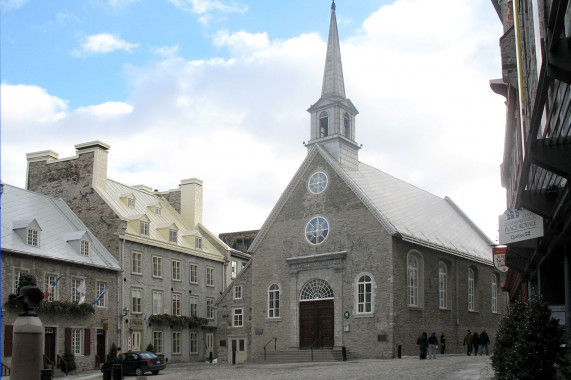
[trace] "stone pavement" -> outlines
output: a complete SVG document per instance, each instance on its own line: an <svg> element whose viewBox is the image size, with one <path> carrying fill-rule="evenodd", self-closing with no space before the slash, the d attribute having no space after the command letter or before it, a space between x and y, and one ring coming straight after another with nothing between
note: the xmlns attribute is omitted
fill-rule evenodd
<svg viewBox="0 0 571 380"><path fill-rule="evenodd" d="M168 365L166 370L155 376L150 375L138 377L126 375L125 379L140 380L151 380L220 379L228 380L233 379L359 379L392 379L405 380L410 379L433 380L490 380L494 377L490 358L486 356L465 356L447 355L440 356L435 360L420 360L416 357L405 357L401 359L369 359L353 360L345 362L325 362L274 364L243 364L235 365L227 364L185 363ZM93 371L80 374L63 377L67 380L75 380L102 379L102 372Z"/></svg>

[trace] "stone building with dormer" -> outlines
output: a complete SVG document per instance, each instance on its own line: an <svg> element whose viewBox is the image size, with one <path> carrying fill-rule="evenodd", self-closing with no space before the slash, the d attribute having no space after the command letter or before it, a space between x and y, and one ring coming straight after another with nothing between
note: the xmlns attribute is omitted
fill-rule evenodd
<svg viewBox="0 0 571 380"><path fill-rule="evenodd" d="M197 179L182 180L178 189L158 192L145 185L129 186L106 177L109 145L99 141L75 145L77 156L60 159L54 151L44 151L27 154L28 165L27 188L44 194L61 196L120 263L123 273L118 295L120 324L117 341L122 350L144 350L152 343L155 352L166 355L170 362L199 361L209 357L214 348L216 324L214 301L226 287L231 249L202 224L203 202L202 181Z"/></svg>
<svg viewBox="0 0 571 380"><path fill-rule="evenodd" d="M252 261L235 281L235 285L249 286L247 291L241 290L241 298L236 297L233 288L217 301L219 318L219 351L226 350L229 361L234 348L241 360L264 360L275 355L285 357L297 350L296 360L309 360L311 348L325 348L333 354L344 351L354 358L386 358L418 354L417 338L423 332L447 332L447 353L461 353L464 334L469 330L481 332L485 328L492 338L506 309L505 298L501 296L500 286L504 275L493 267L490 239L447 196L443 199L359 161L356 118L358 111L345 93L334 2L331 8L330 25L321 97L310 108L308 153L249 248Z"/></svg>

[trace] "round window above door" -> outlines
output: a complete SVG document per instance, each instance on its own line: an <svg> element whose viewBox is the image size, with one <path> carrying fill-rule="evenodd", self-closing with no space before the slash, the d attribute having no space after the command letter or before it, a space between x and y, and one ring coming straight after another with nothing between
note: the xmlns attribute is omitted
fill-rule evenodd
<svg viewBox="0 0 571 380"><path fill-rule="evenodd" d="M322 217L315 217L307 224L305 230L306 238L308 242L314 245L317 245L321 243L327 238L329 230L329 225L326 219Z"/></svg>

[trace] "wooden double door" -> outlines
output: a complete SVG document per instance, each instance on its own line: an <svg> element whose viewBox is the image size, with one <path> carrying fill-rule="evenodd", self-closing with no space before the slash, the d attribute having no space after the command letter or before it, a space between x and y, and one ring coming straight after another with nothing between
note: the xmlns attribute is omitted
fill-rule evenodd
<svg viewBox="0 0 571 380"><path fill-rule="evenodd" d="M313 343L315 347L322 347L332 348L334 345L334 304L333 300L325 300L323 301L308 301L299 303L300 329L300 348L310 348Z"/></svg>

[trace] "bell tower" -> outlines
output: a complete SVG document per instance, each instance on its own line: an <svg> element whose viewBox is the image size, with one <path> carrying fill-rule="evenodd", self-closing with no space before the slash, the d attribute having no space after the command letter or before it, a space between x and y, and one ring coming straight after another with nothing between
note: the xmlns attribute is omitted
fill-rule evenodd
<svg viewBox="0 0 571 380"><path fill-rule="evenodd" d="M311 116L310 140L306 145L309 153L315 144L318 144L328 151L341 165L353 168L357 168L359 146L355 140L355 117L359 113L350 100L346 98L335 10L336 6L333 0L331 7L331 16L321 98L307 110Z"/></svg>

